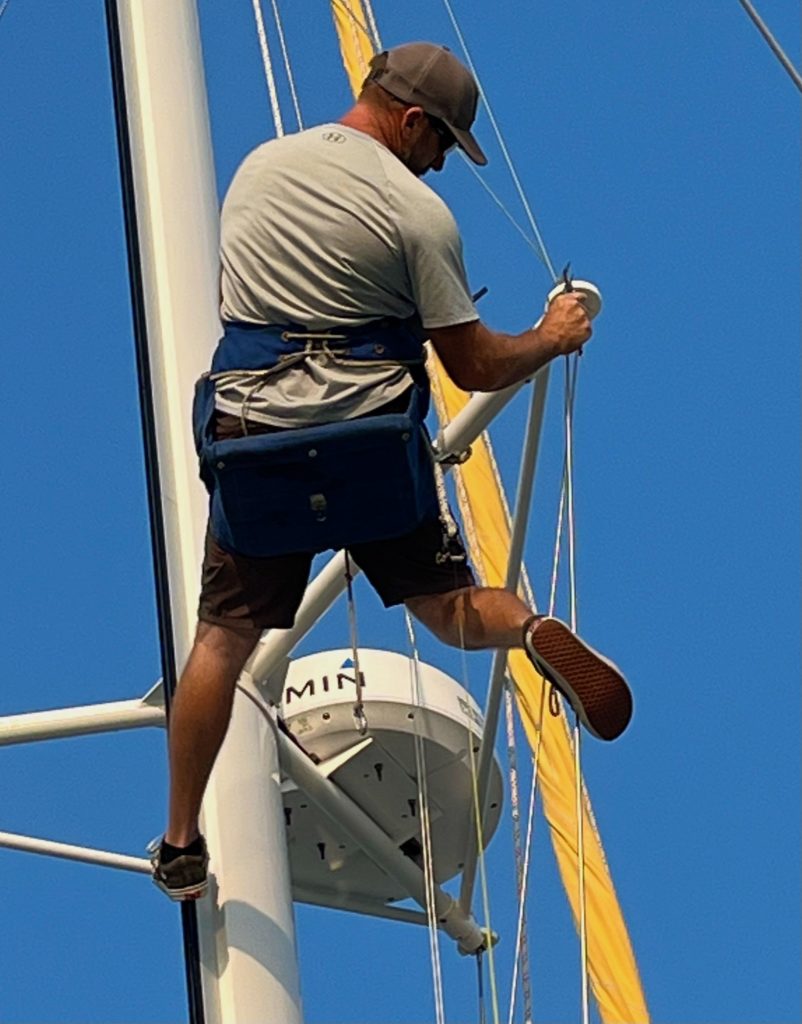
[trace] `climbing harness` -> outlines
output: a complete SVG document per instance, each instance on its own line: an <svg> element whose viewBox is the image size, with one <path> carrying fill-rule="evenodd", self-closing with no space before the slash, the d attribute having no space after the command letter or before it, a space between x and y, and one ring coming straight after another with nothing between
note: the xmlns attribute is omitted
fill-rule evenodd
<svg viewBox="0 0 802 1024"><path fill-rule="evenodd" d="M249 556L260 557L303 551L316 552L405 535L428 519L440 518L444 538L437 562L465 560L456 525L449 508L442 469L437 463L425 424L430 398L421 328L415 318L407 321L384 319L366 325L314 332L299 325L267 325L228 322L213 359L211 371L198 380L193 411L195 443L200 462L200 474L210 494L210 520L213 535L223 548ZM405 411L371 415L309 427L249 434L247 415L252 396L280 371L313 358L324 358L345 365L403 366L410 372L409 402ZM234 380L247 387L239 411L243 437L226 440L215 440L216 391Z"/></svg>
<svg viewBox="0 0 802 1024"><path fill-rule="evenodd" d="M212 533L223 548L259 558L301 551L316 552L408 534L425 520L442 516L449 540L455 527L445 519L447 504L436 483L430 442L424 423L429 404L429 387L423 364L422 340L415 325L405 321L377 321L372 324L328 332L311 332L298 325L228 324L215 354L211 371L199 379L192 413L201 477L210 493L210 518ZM230 440L214 439L216 384L244 374L250 385L244 401L279 369L320 355L345 363L405 365L410 373L409 403L403 412L377 414L315 426L248 435Z"/></svg>

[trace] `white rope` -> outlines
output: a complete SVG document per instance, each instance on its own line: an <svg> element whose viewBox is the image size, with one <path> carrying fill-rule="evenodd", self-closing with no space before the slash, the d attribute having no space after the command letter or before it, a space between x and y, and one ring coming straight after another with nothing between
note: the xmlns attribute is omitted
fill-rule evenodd
<svg viewBox="0 0 802 1024"><path fill-rule="evenodd" d="M565 483L568 529L570 623L573 633L578 631L576 568L576 536L573 481L573 415L579 357L578 353L565 358Z"/></svg>
<svg viewBox="0 0 802 1024"><path fill-rule="evenodd" d="M418 811L421 830L425 897L434 992L436 1024L445 1024L445 1012L435 892L433 853L431 834L426 758L421 725L424 706L423 694L420 679L420 663L413 623L409 611L405 608L405 619L412 671L410 676L414 727L413 731L418 789Z"/></svg>
<svg viewBox="0 0 802 1024"><path fill-rule="evenodd" d="M450 542L454 541L458 536L458 528L450 509L442 464L433 456L435 452L431 451L432 459L432 466L441 525L444 533L444 555L447 555Z"/></svg>
<svg viewBox="0 0 802 1024"><path fill-rule="evenodd" d="M565 408L564 419L565 445L564 482L563 488L567 510L568 530L570 627L575 634L578 629L576 568L576 534L573 480L573 417L579 359L579 352L565 358ZM575 763L577 834L577 855L582 1021L587 1024L589 1020L588 964L587 957L587 924L585 878L584 811L581 759L581 731L579 717L576 713L573 732Z"/></svg>
<svg viewBox="0 0 802 1024"><path fill-rule="evenodd" d="M493 940L492 940L490 899L485 850L481 802L478 787L478 777L474 736L466 724L467 742L471 772L472 797L474 820L474 832L478 848L477 860L485 924L486 948L491 995L491 1003L494 1024L500 1024L498 1000L498 991ZM471 696L463 615L459 614L457 618L462 671L462 685Z"/></svg>
<svg viewBox="0 0 802 1024"><path fill-rule="evenodd" d="M363 7L366 13L370 29L369 35L375 53L382 51L382 45L372 5L371 0L363 0Z"/></svg>
<svg viewBox="0 0 802 1024"><path fill-rule="evenodd" d="M258 38L274 124L276 137L281 137L285 134L278 97L276 85L264 22L262 13L260 0L251 0L255 19Z"/></svg>
<svg viewBox="0 0 802 1024"><path fill-rule="evenodd" d="M475 79L493 129L524 209L542 258L553 280L557 281L557 275L550 258L544 241L499 126L470 54L464 37L449 0L442 0L458 39L467 63Z"/></svg>
<svg viewBox="0 0 802 1024"><path fill-rule="evenodd" d="M555 611L557 594L558 574L561 552L562 535L564 524L566 490L565 475L565 460L564 458L556 531L555 544L553 554L548 607L548 615L553 616Z"/></svg>
<svg viewBox="0 0 802 1024"><path fill-rule="evenodd" d="M578 715L574 727L575 772L576 790L577 828L578 889L581 980L582 1024L589 1024L589 1002L588 979L586 900L585 883L584 813L584 807L581 762L581 732Z"/></svg>
<svg viewBox="0 0 802 1024"><path fill-rule="evenodd" d="M576 566L576 532L573 481L573 415L579 357L579 353L565 358L564 436L565 448L555 543L553 555L548 614L552 617L556 606L558 573L563 532L567 521L569 556L569 601L571 630L576 633L578 628ZM572 733L574 749L576 793L579 924L582 1002L582 1024L589 1023L588 967L587 960L587 928L585 876L584 811L581 762L581 732L579 718L576 714ZM556 690L551 687L552 714L560 704Z"/></svg>
<svg viewBox="0 0 802 1024"><path fill-rule="evenodd" d="M284 33L277 0L271 0L272 8L288 83L297 123L299 130L304 129L299 102L296 90L295 83L285 39Z"/></svg>
<svg viewBox="0 0 802 1024"><path fill-rule="evenodd" d="M529 851L531 847L531 831L533 812L533 790L530 794L526 846L522 843L521 836L517 754L513 708L513 694L510 680L508 675L505 681L505 717L509 768L511 815L513 826L513 840L519 901L508 1019L508 1024L512 1024L517 993L517 984L520 964L520 973L525 1021L530 1021L532 1017L531 969L527 937L526 912L526 894L528 878Z"/></svg>
<svg viewBox="0 0 802 1024"><path fill-rule="evenodd" d="M538 777L539 756L541 747L539 738L533 756L533 775L531 785L529 803L529 820L527 826L527 845L523 860L524 884L526 888L529 867L529 853L531 849L534 806ZM531 969L523 920L515 956L522 960L521 972L522 986L527 982L530 992L530 999L526 1021L531 1024ZM498 485L504 523L509 531L512 527L512 520L509 506L492 446L488 443L486 452L490 465L493 480ZM526 566L522 563L520 584L526 602L530 608L537 611L537 603ZM458 475L455 482L462 504L467 500L464 479ZM473 547L479 542L468 520L464 525ZM467 667L464 649L464 636L460 628L460 642L463 649L463 675L467 680ZM541 690L540 722L543 718L546 688ZM525 899L519 905L519 911L524 909ZM517 962L514 966L514 972L518 969ZM494 1011L498 1014L494 1001ZM509 686L509 675L507 681Z"/></svg>

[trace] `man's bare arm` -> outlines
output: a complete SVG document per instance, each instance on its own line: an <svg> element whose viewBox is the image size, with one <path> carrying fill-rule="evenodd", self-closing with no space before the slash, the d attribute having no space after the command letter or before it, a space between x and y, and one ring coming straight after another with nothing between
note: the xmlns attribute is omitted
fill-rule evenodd
<svg viewBox="0 0 802 1024"><path fill-rule="evenodd" d="M449 375L458 387L467 391L496 391L531 376L556 356L569 354L577 350L591 337L592 329L579 292L563 294L554 299L544 317L536 327L515 336L494 331L478 320L443 328L430 329L429 333L433 346Z"/></svg>

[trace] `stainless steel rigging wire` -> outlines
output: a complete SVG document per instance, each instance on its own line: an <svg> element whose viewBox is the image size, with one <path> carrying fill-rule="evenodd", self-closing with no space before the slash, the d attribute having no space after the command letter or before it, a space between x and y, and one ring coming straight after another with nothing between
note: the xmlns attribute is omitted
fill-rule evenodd
<svg viewBox="0 0 802 1024"><path fill-rule="evenodd" d="M758 13L753 4L748 0L738 0L741 5L758 29L767 43L800 91L802 93L802 75L785 53L780 45Z"/></svg>
<svg viewBox="0 0 802 1024"><path fill-rule="evenodd" d="M412 698L410 703L413 710L415 759L418 790L418 815L421 831L423 866L430 951L434 991L436 1024L445 1024L445 1011L437 916L435 904L433 852L428 787L428 771L421 724L424 707L423 692L420 679L420 661L414 627L410 612L405 608L404 613L410 657Z"/></svg>
<svg viewBox="0 0 802 1024"><path fill-rule="evenodd" d="M461 29L449 0L442 0L460 44L466 61L475 79L493 129L527 217L543 261L553 280L557 281L557 276L542 236L505 141L474 64Z"/></svg>
<svg viewBox="0 0 802 1024"><path fill-rule="evenodd" d="M573 418L580 351L565 358L565 405L564 418L565 440L565 490L568 526L570 623L572 631L576 634L578 627L576 569L576 537L573 478ZM585 880L584 807L581 760L581 730L578 712L575 717L573 732L575 763L577 833L577 856L582 1018L583 1024L589 1024L589 1010L587 936L587 924Z"/></svg>
<svg viewBox="0 0 802 1024"><path fill-rule="evenodd" d="M283 26L278 5L278 0L271 0L272 8L284 64L285 69L294 110L299 130L304 129L299 102L283 29Z"/></svg>

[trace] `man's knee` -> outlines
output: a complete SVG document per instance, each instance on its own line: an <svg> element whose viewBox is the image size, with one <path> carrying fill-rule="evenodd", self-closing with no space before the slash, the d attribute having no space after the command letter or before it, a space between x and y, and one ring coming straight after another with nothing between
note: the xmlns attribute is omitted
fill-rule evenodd
<svg viewBox="0 0 802 1024"><path fill-rule="evenodd" d="M198 624L195 639L195 647L204 649L214 656L229 661L240 661L244 663L250 655L261 636L261 630L257 628L251 629L232 629L216 623L211 623L200 620Z"/></svg>
<svg viewBox="0 0 802 1024"><path fill-rule="evenodd" d="M442 642L454 646L464 646L465 636L466 616L470 607L470 595L477 587L464 587L442 593L426 595L406 599L404 603L411 614L435 634Z"/></svg>

